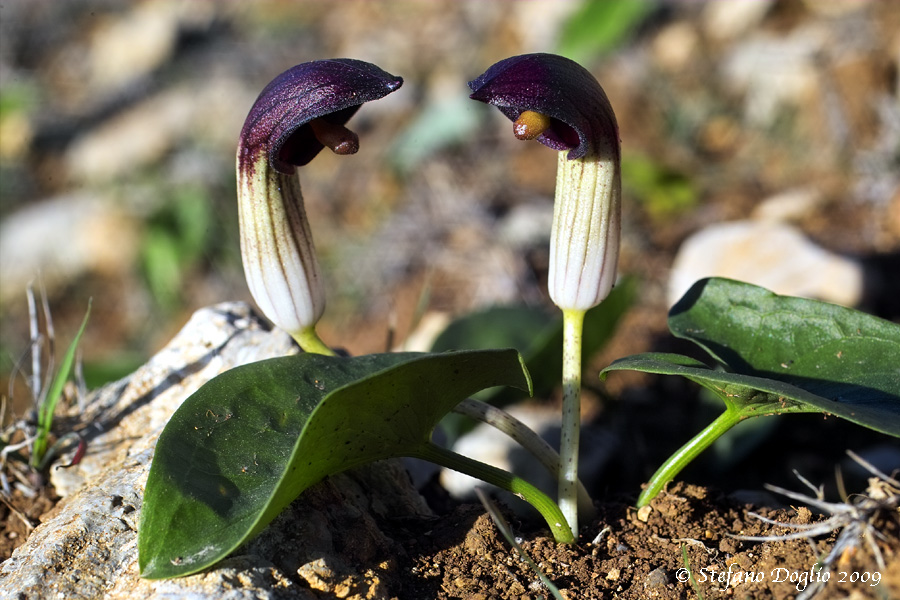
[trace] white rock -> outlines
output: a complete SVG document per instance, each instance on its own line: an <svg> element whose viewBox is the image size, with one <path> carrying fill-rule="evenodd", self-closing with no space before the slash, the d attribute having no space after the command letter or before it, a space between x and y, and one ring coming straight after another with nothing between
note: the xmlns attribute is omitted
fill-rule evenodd
<svg viewBox="0 0 900 600"><path fill-rule="evenodd" d="M47 289L68 282L85 272L98 272L113 276L124 273L131 268L139 239L137 220L110 199L87 194L76 193L27 205L5 218L0 227L0 302L23 298L26 285L40 276Z"/></svg>
<svg viewBox="0 0 900 600"><path fill-rule="evenodd" d="M651 46L653 59L662 68L671 72L678 72L690 67L700 49L700 38L694 23L681 21L666 25L654 38Z"/></svg>
<svg viewBox="0 0 900 600"><path fill-rule="evenodd" d="M253 101L251 94L238 82L224 77L210 77L199 83L171 88L150 97L90 130L76 140L66 149L65 164L68 174L76 180L84 182L103 182L127 175L136 169L157 162L187 139L199 139L208 141L217 146L230 148L238 137L243 120Z"/></svg>
<svg viewBox="0 0 900 600"><path fill-rule="evenodd" d="M804 187L784 191L768 198L756 206L751 215L752 219L758 221L785 222L796 221L808 216L824 202L824 195L818 190L812 187Z"/></svg>
<svg viewBox="0 0 900 600"><path fill-rule="evenodd" d="M98 10L87 33L86 56L89 78L85 85L95 94L108 93L110 89L120 88L151 74L169 60L178 42L179 30L186 27L197 29L208 27L219 9L214 3L204 2L185 3L169 0L140 0L107 12Z"/></svg>
<svg viewBox="0 0 900 600"><path fill-rule="evenodd" d="M669 278L668 299L670 307L699 279L712 276L726 277L762 286L778 294L815 298L847 306L854 306L861 300L863 291L863 267L858 261L831 252L815 244L793 226L774 222L739 221L712 225L694 234L683 243L674 261Z"/></svg>
<svg viewBox="0 0 900 600"><path fill-rule="evenodd" d="M722 75L725 82L733 91L745 94L744 107L745 117L749 123L763 127L771 125L778 115L781 108L802 106L807 102L818 101L820 70L816 62L818 54L828 43L828 31L814 26L807 26L796 31L784 38L768 34L758 34L736 46L721 63ZM709 5L732 5L724 2Z"/></svg>
<svg viewBox="0 0 900 600"><path fill-rule="evenodd" d="M538 245L549 245L550 233L552 229L553 215L553 200L541 198L539 201L519 204L515 206L498 223L497 231L499 239L506 245L517 250L528 250Z"/></svg>
<svg viewBox="0 0 900 600"><path fill-rule="evenodd" d="M733 39L741 34L751 30L761 22L768 12L774 0L745 0L743 1L732 1L710 2L705 5L701 14L701 22L704 33L712 39L721 41Z"/></svg>
<svg viewBox="0 0 900 600"><path fill-rule="evenodd" d="M409 482L409 477L398 461L385 461L337 475L307 490L260 535L214 568L197 575L172 580L152 581L139 579L137 564L137 531L145 483L157 437L170 415L193 390L220 372L239 365L293 352L291 340L284 332L269 332L245 304L231 302L198 311L174 341L131 377L101 389L90 397L86 416L95 426L83 432L90 446L83 463L69 472L57 469L53 479L68 496L58 505L54 516L43 522L0 568L0 598L63 598L67 600L186 599L202 600L291 598L313 599L318 596L295 582L300 576L314 589L348 591L373 600L388 597L376 570L360 568L360 564L374 568L386 557L401 551L378 527L377 518L401 515L416 517L431 515L428 507Z"/></svg>
<svg viewBox="0 0 900 600"><path fill-rule="evenodd" d="M93 87L103 89L129 82L155 69L169 57L176 43L177 29L177 16L171 3L156 1L145 1L139 3L131 10L116 18L107 17L98 19L99 23L91 32L88 57L91 76L89 84Z"/></svg>

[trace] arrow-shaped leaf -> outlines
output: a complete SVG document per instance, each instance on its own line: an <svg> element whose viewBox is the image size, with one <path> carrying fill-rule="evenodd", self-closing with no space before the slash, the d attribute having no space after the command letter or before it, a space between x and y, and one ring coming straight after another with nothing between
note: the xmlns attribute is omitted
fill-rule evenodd
<svg viewBox="0 0 900 600"><path fill-rule="evenodd" d="M681 375L711 390L725 403L726 411L663 464L639 498L639 505L646 505L673 476L734 424L748 417L794 412L822 412L835 415L886 434L900 438L900 326L852 309L818 301L777 295L757 286L721 278L699 280L670 311L669 326L674 335L697 343L728 371L711 369L699 361L672 354L643 354L620 359L602 371L601 378L610 371L626 369L661 374Z"/></svg>
<svg viewBox="0 0 900 600"><path fill-rule="evenodd" d="M345 358L306 354L273 359L235 368L211 380L183 403L162 432L147 482L139 535L139 561L142 577L154 579L187 575L209 567L253 537L304 490L328 475L374 460L415 454L428 443L433 427L457 403L478 390L499 385L512 385L529 391L531 385L517 352L510 350L438 354L387 354Z"/></svg>
<svg viewBox="0 0 900 600"><path fill-rule="evenodd" d="M856 423L890 435L900 436L900 402L847 402L844 398L834 399L818 395L800 386L773 379L711 369L701 362L681 355L657 353L646 353L617 360L603 370L601 378L615 370L631 370L664 375L680 375L708 389L721 399L729 409L737 411L742 418L788 413L807 412L821 412L839 416Z"/></svg>
<svg viewBox="0 0 900 600"><path fill-rule="evenodd" d="M712 278L698 281L670 311L669 326L674 335L693 341L734 372L763 378L792 385L814 395L805 400L817 409L892 435L900 436L900 326L856 310L815 300L777 295L761 287L722 278Z"/></svg>

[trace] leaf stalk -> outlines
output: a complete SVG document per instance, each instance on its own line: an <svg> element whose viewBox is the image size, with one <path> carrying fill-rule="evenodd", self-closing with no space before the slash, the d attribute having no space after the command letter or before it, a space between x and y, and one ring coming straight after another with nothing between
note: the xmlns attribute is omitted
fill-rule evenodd
<svg viewBox="0 0 900 600"><path fill-rule="evenodd" d="M745 417L740 410L734 407L729 407L712 422L677 451L670 456L658 469L651 478L646 487L638 498L637 507L642 507L650 503L679 472L720 437Z"/></svg>
<svg viewBox="0 0 900 600"><path fill-rule="evenodd" d="M469 475L517 495L533 506L544 518L556 542L570 544L575 543L575 538L558 506L545 494L523 479L508 472L480 462L438 446L428 441L414 452L410 453L410 457L423 459L453 470Z"/></svg>

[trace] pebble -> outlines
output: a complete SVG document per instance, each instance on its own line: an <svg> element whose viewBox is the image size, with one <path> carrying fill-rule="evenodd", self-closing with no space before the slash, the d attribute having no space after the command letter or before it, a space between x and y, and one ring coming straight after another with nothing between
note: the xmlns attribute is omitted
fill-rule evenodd
<svg viewBox="0 0 900 600"><path fill-rule="evenodd" d="M657 568L650 572L644 579L643 586L645 590L652 590L656 588L665 587L668 583L668 575L665 569L661 568Z"/></svg>
<svg viewBox="0 0 900 600"><path fill-rule="evenodd" d="M173 51L177 40L178 19L172 3L146 1L138 3L130 10L117 17L100 17L90 36L88 55L91 75L90 80L91 87L105 89L122 85L154 70L167 60Z"/></svg>
<svg viewBox="0 0 900 600"><path fill-rule="evenodd" d="M753 219L759 221L784 222L798 221L810 215L823 204L825 198L821 192L813 187L801 187L787 190L766 199L756 206L751 215Z"/></svg>
<svg viewBox="0 0 900 600"><path fill-rule="evenodd" d="M700 49L700 38L696 28L692 23L684 22L677 22L664 27L652 42L652 56L657 65L669 72L676 73L691 67L691 61L695 59Z"/></svg>
<svg viewBox="0 0 900 600"><path fill-rule="evenodd" d="M646 505L637 510L636 515L639 521L646 523L649 521L649 517L653 509L650 505Z"/></svg>
<svg viewBox="0 0 900 600"><path fill-rule="evenodd" d="M752 29L759 25L768 12L774 0L755 0L742 2L712 2L705 4L701 16L702 29L706 36L714 40L722 41L731 40Z"/></svg>

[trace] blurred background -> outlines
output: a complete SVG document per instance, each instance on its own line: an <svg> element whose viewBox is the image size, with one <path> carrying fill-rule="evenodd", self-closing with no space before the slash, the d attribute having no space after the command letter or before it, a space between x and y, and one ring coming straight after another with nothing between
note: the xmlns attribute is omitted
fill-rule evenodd
<svg viewBox="0 0 900 600"><path fill-rule="evenodd" d="M250 300L240 265L233 157L242 123L257 94L275 75L300 62L329 57L362 58L406 79L402 90L362 108L348 125L360 134L361 152L349 158L323 153L299 173L327 286L328 309L319 331L325 341L358 354L385 350L391 329L401 342L415 323L436 323L486 306L515 302L547 306L545 283L556 157L545 146L516 141L500 112L469 100L466 83L501 58L526 52L553 51L582 62L604 86L618 115L623 146L624 224L620 271L637 281L637 298L599 362L655 348L666 334L665 312L685 282L718 273L854 306L896 321L900 212L900 12L892 2L857 0L759 0L734 2L393 0L215 2L209 1L7 0L0 7L0 370L2 390L30 342L25 288L45 289L60 352L74 335L92 297L92 316L80 345L89 388L126 375L164 345L197 308L227 300ZM617 375L608 382L612 396L631 390L642 380ZM30 400L21 382L10 392L20 408Z"/></svg>

